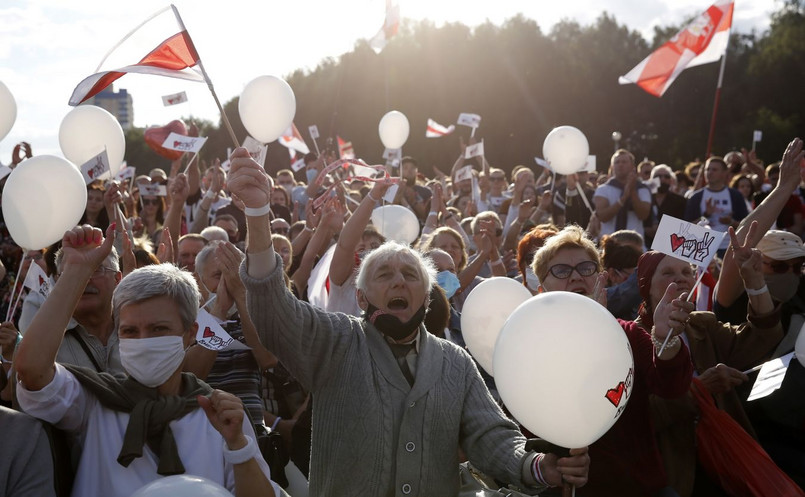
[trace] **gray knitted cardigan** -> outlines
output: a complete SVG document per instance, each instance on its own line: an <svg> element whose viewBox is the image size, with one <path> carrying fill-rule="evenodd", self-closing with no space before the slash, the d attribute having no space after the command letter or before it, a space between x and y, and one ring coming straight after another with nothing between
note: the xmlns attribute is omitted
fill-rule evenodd
<svg viewBox="0 0 805 497"><path fill-rule="evenodd" d="M315 397L312 425L312 447L310 471L310 496L455 496L459 489L458 456L459 445L473 465L485 473L503 481L525 486L521 479L525 460L524 439L514 423L507 419L490 395L467 351L422 330L414 386L410 387L380 333L366 321L341 313L328 313L295 298L285 287L279 255L275 271L262 281L249 277L243 264L240 274L247 290L249 312L263 343Z"/></svg>

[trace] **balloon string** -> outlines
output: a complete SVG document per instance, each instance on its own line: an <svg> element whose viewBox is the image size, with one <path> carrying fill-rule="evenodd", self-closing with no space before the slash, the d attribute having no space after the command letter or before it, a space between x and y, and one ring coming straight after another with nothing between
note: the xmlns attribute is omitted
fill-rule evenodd
<svg viewBox="0 0 805 497"><path fill-rule="evenodd" d="M28 257L25 253L20 261L20 262L16 276L14 281L14 285L12 288L12 292L9 300L9 304L12 304L19 282L19 278L24 260ZM8 307L5 319L6 322L10 320L10 316L12 315L11 310L11 306ZM20 287L20 294L22 290Z"/></svg>

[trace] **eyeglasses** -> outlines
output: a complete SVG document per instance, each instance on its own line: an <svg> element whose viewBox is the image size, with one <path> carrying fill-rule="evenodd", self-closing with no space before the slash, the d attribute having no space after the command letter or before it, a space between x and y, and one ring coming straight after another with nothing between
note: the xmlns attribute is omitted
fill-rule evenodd
<svg viewBox="0 0 805 497"><path fill-rule="evenodd" d="M159 205L160 201L159 199L148 199L142 198L144 199L141 199L143 206L148 205Z"/></svg>
<svg viewBox="0 0 805 497"><path fill-rule="evenodd" d="M115 273L119 272L113 268L103 267L105 266L100 266L95 270L91 276L91 278L97 278L101 277L107 273L108 272Z"/></svg>
<svg viewBox="0 0 805 497"><path fill-rule="evenodd" d="M775 261L773 262L763 261L763 265L768 265L774 273L784 274L790 271L798 274L802 272L803 263L804 261L793 262Z"/></svg>
<svg viewBox="0 0 805 497"><path fill-rule="evenodd" d="M576 271L580 276L585 277L590 276L597 272L598 267L597 263L590 261L585 261L573 266L565 264L556 264L549 269L550 273L557 279L566 279L570 277L573 271Z"/></svg>

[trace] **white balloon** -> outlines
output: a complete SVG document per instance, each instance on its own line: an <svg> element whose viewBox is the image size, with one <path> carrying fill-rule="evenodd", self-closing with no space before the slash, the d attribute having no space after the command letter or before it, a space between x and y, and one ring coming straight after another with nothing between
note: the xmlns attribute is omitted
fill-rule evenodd
<svg viewBox="0 0 805 497"><path fill-rule="evenodd" d="M382 143L386 148L393 149L400 149L407 140L410 130L410 125L406 116L398 111L394 110L385 114L381 119L378 126L379 135Z"/></svg>
<svg viewBox="0 0 805 497"><path fill-rule="evenodd" d="M0 141L8 134L16 120L17 112L17 107L15 99L6 85L0 80Z"/></svg>
<svg viewBox="0 0 805 497"><path fill-rule="evenodd" d="M125 152L125 137L121 125L114 116L103 108L91 105L79 105L69 112L62 121L59 130L59 141L62 152L67 159L79 167L106 149L112 178L116 175L123 161Z"/></svg>
<svg viewBox="0 0 805 497"><path fill-rule="evenodd" d="M546 137L543 146L543 156L550 164L551 169L558 174L568 175L580 171L586 166L589 153L589 145L585 135L577 128L570 126L560 126L552 130Z"/></svg>
<svg viewBox="0 0 805 497"><path fill-rule="evenodd" d="M263 143L269 143L279 138L282 134L292 123L296 109L296 100L292 89L284 80L274 76L260 76L248 83L239 97L238 109L241 120L249 134L257 140Z"/></svg>
<svg viewBox="0 0 805 497"><path fill-rule="evenodd" d="M133 494L132 497L232 497L232 494L225 488L217 483L201 477L183 474L162 477L142 487Z"/></svg>
<svg viewBox="0 0 805 497"><path fill-rule="evenodd" d="M615 318L602 306L592 299L575 293L557 291L539 294L518 307L505 324L496 344L493 358L496 386L504 403L517 420L536 435L562 447L573 448L588 446L600 438L613 425L625 408L634 386L634 370L631 348L625 333Z"/></svg>
<svg viewBox="0 0 805 497"><path fill-rule="evenodd" d="M373 210L371 217L372 223L376 228L380 234L384 236L387 240L392 240L403 243L409 244L416 240L420 231L419 222L415 214L408 208L398 205L386 205Z"/></svg>
<svg viewBox="0 0 805 497"><path fill-rule="evenodd" d="M461 331L469 351L478 362L490 375L494 375L493 362L493 353L497 339L505 322L516 308L532 296L531 292L520 283L512 279L504 277L494 277L485 280L475 287L466 298L461 316Z"/></svg>
<svg viewBox="0 0 805 497"><path fill-rule="evenodd" d="M42 249L61 239L66 231L76 226L80 220L86 207L87 191L83 176L75 166L63 158L49 155L38 155L20 163L9 175L2 197L2 210L10 234L18 245L30 250Z"/></svg>

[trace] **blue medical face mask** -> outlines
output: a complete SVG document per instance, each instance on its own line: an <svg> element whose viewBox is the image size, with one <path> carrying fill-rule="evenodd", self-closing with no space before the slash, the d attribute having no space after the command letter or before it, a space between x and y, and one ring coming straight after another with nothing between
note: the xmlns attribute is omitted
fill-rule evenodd
<svg viewBox="0 0 805 497"><path fill-rule="evenodd" d="M437 273L437 283L444 291L448 299L452 298L452 297L460 287L460 282L455 273L445 270Z"/></svg>
<svg viewBox="0 0 805 497"><path fill-rule="evenodd" d="M308 184L310 184L315 180L318 175L318 171L314 169L309 169L306 171L306 175Z"/></svg>

